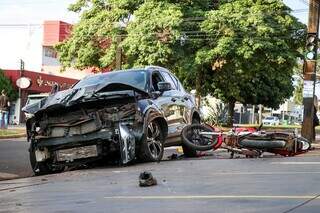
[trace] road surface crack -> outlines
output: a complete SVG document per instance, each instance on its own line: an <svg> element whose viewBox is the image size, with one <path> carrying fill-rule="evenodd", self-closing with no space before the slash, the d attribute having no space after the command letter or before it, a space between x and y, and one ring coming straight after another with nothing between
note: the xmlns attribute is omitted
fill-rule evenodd
<svg viewBox="0 0 320 213"><path fill-rule="evenodd" d="M288 213L294 211L294 210L303 206L320 197L320 193L319 195L317 195L314 197L308 200L307 200L304 202L288 210L283 212L284 213Z"/></svg>
<svg viewBox="0 0 320 213"><path fill-rule="evenodd" d="M27 187L41 185L46 184L48 183L38 183L34 184L26 185L21 186L11 187L3 189L0 189L0 191L6 191L14 189L25 188Z"/></svg>

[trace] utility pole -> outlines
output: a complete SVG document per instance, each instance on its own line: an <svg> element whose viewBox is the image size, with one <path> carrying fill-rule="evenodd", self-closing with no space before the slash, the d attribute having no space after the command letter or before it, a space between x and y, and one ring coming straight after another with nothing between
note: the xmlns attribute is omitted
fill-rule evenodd
<svg viewBox="0 0 320 213"><path fill-rule="evenodd" d="M18 110L19 108L18 115L18 124L22 123L21 122L21 117L22 101L22 90L19 86L19 94L18 92L19 97L19 101ZM25 65L23 60L21 58L20 61L20 80L22 76L23 78L24 65Z"/></svg>
<svg viewBox="0 0 320 213"><path fill-rule="evenodd" d="M118 35L116 39L116 68L117 70L121 70L122 64L122 49L120 45L121 45L121 41L122 41L121 35Z"/></svg>
<svg viewBox="0 0 320 213"><path fill-rule="evenodd" d="M315 129L313 125L314 111L314 98L315 92L316 70L316 65L318 44L319 16L319 0L309 0L309 13L308 28L308 32L306 50L306 58L303 71L304 81L303 94L304 116L301 133L303 137L307 139L312 142L314 141Z"/></svg>
<svg viewBox="0 0 320 213"><path fill-rule="evenodd" d="M263 108L261 104L259 106L259 125L261 125L262 121L262 110Z"/></svg>
<svg viewBox="0 0 320 213"><path fill-rule="evenodd" d="M252 105L252 122L251 120L252 124L255 124L255 105Z"/></svg>

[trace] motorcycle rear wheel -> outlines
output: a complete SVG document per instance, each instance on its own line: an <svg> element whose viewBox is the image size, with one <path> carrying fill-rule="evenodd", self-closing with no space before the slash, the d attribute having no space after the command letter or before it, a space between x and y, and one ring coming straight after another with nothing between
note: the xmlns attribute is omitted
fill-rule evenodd
<svg viewBox="0 0 320 213"><path fill-rule="evenodd" d="M248 139L245 138L239 141L239 145L243 147L243 148L260 149L269 149L284 148L286 144L286 141L284 140L266 140Z"/></svg>

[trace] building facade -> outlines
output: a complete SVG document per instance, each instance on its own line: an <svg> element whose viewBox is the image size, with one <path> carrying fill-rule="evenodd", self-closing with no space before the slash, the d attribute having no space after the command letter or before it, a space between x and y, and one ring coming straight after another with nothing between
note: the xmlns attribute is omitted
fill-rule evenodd
<svg viewBox="0 0 320 213"><path fill-rule="evenodd" d="M54 48L54 46L63 41L70 36L72 28L71 24L61 21L45 21L43 25L43 30L42 53L42 61L41 72L48 74L70 78L81 79L87 75L92 73L92 69L78 70L71 68L67 68L62 73L61 69L61 65L58 59L58 55Z"/></svg>
<svg viewBox="0 0 320 213"><path fill-rule="evenodd" d="M29 95L48 93L51 91L52 85L57 84L59 85L61 90L68 89L80 79L81 79L87 75L92 73L90 69L81 71L70 68L63 72L61 72L61 66L59 62L57 53L54 48L55 45L69 37L72 29L72 25L68 23L60 21L45 21L43 26L42 52L41 59L42 63L41 70L36 71L22 70L4 70L4 75L9 79L16 90L19 90L16 84L17 80L21 77L26 77L31 83L29 88L21 90L21 96L15 101L11 103L9 119L9 124L17 124L25 122L25 115L21 112L21 108L26 104Z"/></svg>
<svg viewBox="0 0 320 213"><path fill-rule="evenodd" d="M30 80L31 83L29 88L23 89L21 91L21 96L15 101L11 103L9 115L9 123L14 124L25 123L25 118L24 113L21 113L21 108L26 104L28 96L33 94L48 93L51 91L52 85L57 84L59 85L61 90L68 89L79 80L53 75L47 74L46 73L29 71L26 70L22 72L19 70L4 70L4 74L11 82L13 86L16 90L20 90L19 89L16 84L17 80L21 77L25 77Z"/></svg>
<svg viewBox="0 0 320 213"><path fill-rule="evenodd" d="M41 60L41 70L37 71L21 70L4 70L4 75L10 79L14 88L18 89L16 82L21 77L26 77L31 82L31 86L29 88L21 90L21 97L19 97L17 101L11 103L9 121L10 124L17 124L25 122L25 115L21 112L21 108L26 104L29 95L33 95L43 93L48 93L51 91L52 85L56 84L60 85L60 89L62 90L70 88L74 83L88 75L98 71L96 67L89 68L82 70L78 70L71 68L66 68L63 72L61 69L61 65L59 61L57 52L54 48L54 46L68 38L71 34L73 26L71 24L61 21L45 21L43 25L42 51ZM107 72L111 70L107 68L100 72Z"/></svg>

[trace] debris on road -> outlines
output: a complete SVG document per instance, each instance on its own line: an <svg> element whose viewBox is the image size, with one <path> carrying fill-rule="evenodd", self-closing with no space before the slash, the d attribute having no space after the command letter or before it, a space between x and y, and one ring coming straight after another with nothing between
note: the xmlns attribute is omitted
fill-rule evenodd
<svg viewBox="0 0 320 213"><path fill-rule="evenodd" d="M183 158L185 156L182 154L183 155L179 155L175 153L171 154L173 155L168 156L168 160L178 160Z"/></svg>
<svg viewBox="0 0 320 213"><path fill-rule="evenodd" d="M145 171L141 173L140 172L139 179L139 186L142 187L147 187L155 185L157 185L157 181L153 176L151 173L152 172Z"/></svg>

